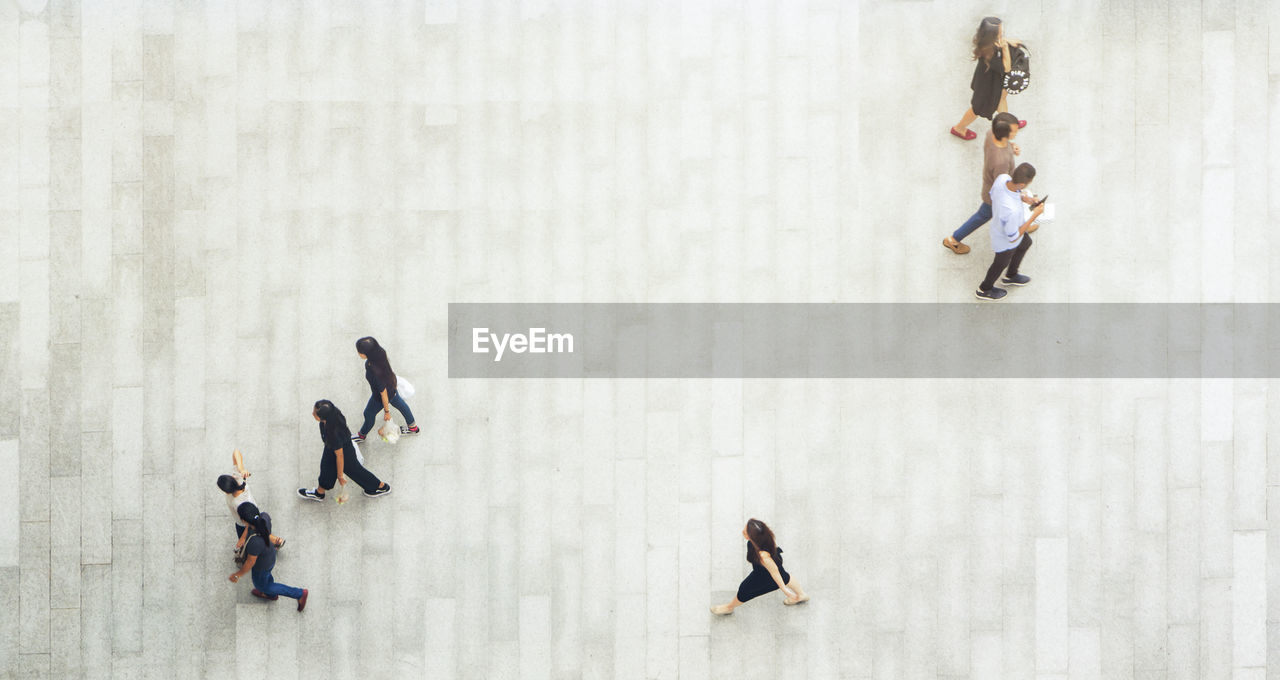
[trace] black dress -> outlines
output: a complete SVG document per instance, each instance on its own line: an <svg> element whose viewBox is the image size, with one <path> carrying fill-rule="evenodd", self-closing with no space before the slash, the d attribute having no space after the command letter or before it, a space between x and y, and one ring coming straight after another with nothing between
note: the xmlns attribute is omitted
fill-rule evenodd
<svg viewBox="0 0 1280 680"><path fill-rule="evenodd" d="M766 568L757 561L751 561L752 551L759 552L749 540L747 546L747 559L752 565L752 571L740 584L736 597L738 601L744 603L754 598L778 590L778 585ZM782 565L782 549L778 548L773 557L784 583L790 583L790 576Z"/></svg>
<svg viewBox="0 0 1280 680"><path fill-rule="evenodd" d="M1004 70L1003 65L1003 56L1000 49L996 48L989 64L980 59L976 61L975 69L971 82L971 88L973 92L971 99L971 108L975 114L988 119L992 119L999 105L1003 89Z"/></svg>

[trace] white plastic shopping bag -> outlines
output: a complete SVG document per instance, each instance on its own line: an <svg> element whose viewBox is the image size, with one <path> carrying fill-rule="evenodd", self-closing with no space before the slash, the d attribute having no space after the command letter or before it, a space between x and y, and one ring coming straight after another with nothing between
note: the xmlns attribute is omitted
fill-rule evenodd
<svg viewBox="0 0 1280 680"><path fill-rule="evenodd" d="M353 446L355 449L356 459L359 464L363 467L365 463L359 444L353 441Z"/></svg>
<svg viewBox="0 0 1280 680"><path fill-rule="evenodd" d="M383 420L383 425L378 429L378 433L383 440L391 444L396 444L401 435L399 425L393 420Z"/></svg>
<svg viewBox="0 0 1280 680"><path fill-rule="evenodd" d="M416 390L412 384L406 378L396 375L397 389L397 393L403 398L412 398L416 392Z"/></svg>

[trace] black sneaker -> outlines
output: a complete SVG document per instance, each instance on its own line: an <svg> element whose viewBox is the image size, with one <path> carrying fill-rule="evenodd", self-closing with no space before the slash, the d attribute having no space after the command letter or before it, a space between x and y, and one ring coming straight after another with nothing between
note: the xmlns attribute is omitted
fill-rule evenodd
<svg viewBox="0 0 1280 680"><path fill-rule="evenodd" d="M325 498L324 494L319 494L313 489L301 488L297 490L298 495L303 499L319 502L323 502Z"/></svg>
<svg viewBox="0 0 1280 680"><path fill-rule="evenodd" d="M988 301L998 301L1007 295L1007 291L997 287L993 287L988 291L976 290L975 294L978 299Z"/></svg>
<svg viewBox="0 0 1280 680"><path fill-rule="evenodd" d="M356 443L362 443L366 440L366 436L364 434L356 433L351 436L351 440Z"/></svg>
<svg viewBox="0 0 1280 680"><path fill-rule="evenodd" d="M1029 276L1018 274L1011 277L1004 277L1001 282L1006 285L1019 286L1027 285L1032 280Z"/></svg>
<svg viewBox="0 0 1280 680"><path fill-rule="evenodd" d="M364 491L365 496L373 498L384 496L391 492L391 488L389 484L371 491Z"/></svg>
<svg viewBox="0 0 1280 680"><path fill-rule="evenodd" d="M412 427L400 426L400 432L401 436L416 435L420 433L420 428L417 426Z"/></svg>

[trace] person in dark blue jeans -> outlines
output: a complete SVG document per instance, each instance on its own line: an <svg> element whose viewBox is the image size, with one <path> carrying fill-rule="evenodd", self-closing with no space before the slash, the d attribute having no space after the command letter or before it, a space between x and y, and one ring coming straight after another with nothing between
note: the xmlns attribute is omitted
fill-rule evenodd
<svg viewBox="0 0 1280 680"><path fill-rule="evenodd" d="M405 419L406 426L400 428L401 435L416 435L420 432L410 408L397 391L397 378L389 363L386 352L373 337L362 337L356 343L358 355L365 360L365 377L371 389L371 395L363 412L364 420L359 431L351 439L359 443L364 441L374 425L374 420L379 411L383 412L384 421L391 421L390 409L393 405Z"/></svg>
<svg viewBox="0 0 1280 680"><path fill-rule="evenodd" d="M274 601L281 595L298 600L297 611L303 611L309 594L308 590L277 583L272 576L276 555L276 548L269 539L271 534L270 517L265 513L260 513L256 505L247 502L239 505L238 512L242 520L252 527L254 532L247 541L246 550L247 555L241 570L230 575L229 580L234 583L247 572L251 573L254 586L252 594L259 598Z"/></svg>
<svg viewBox="0 0 1280 680"><path fill-rule="evenodd" d="M943 245L957 254L967 254L971 248L961 242L976 229L989 221L993 214L990 196L991 187L995 177L1001 174L1012 174L1015 164L1015 157L1020 153L1020 149L1014 141L1019 130L1017 117L1009 113L1002 112L995 115L991 130L986 136L984 142L984 158L981 189L980 190L981 202L977 211L960 227L943 240Z"/></svg>

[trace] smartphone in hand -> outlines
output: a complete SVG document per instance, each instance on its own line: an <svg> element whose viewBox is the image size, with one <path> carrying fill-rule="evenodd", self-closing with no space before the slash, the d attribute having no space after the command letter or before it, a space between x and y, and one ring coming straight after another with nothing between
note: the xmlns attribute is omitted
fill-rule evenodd
<svg viewBox="0 0 1280 680"><path fill-rule="evenodd" d="M1049 196L1047 193L1045 196L1041 198L1030 206L1031 209L1038 207L1046 202Z"/></svg>

